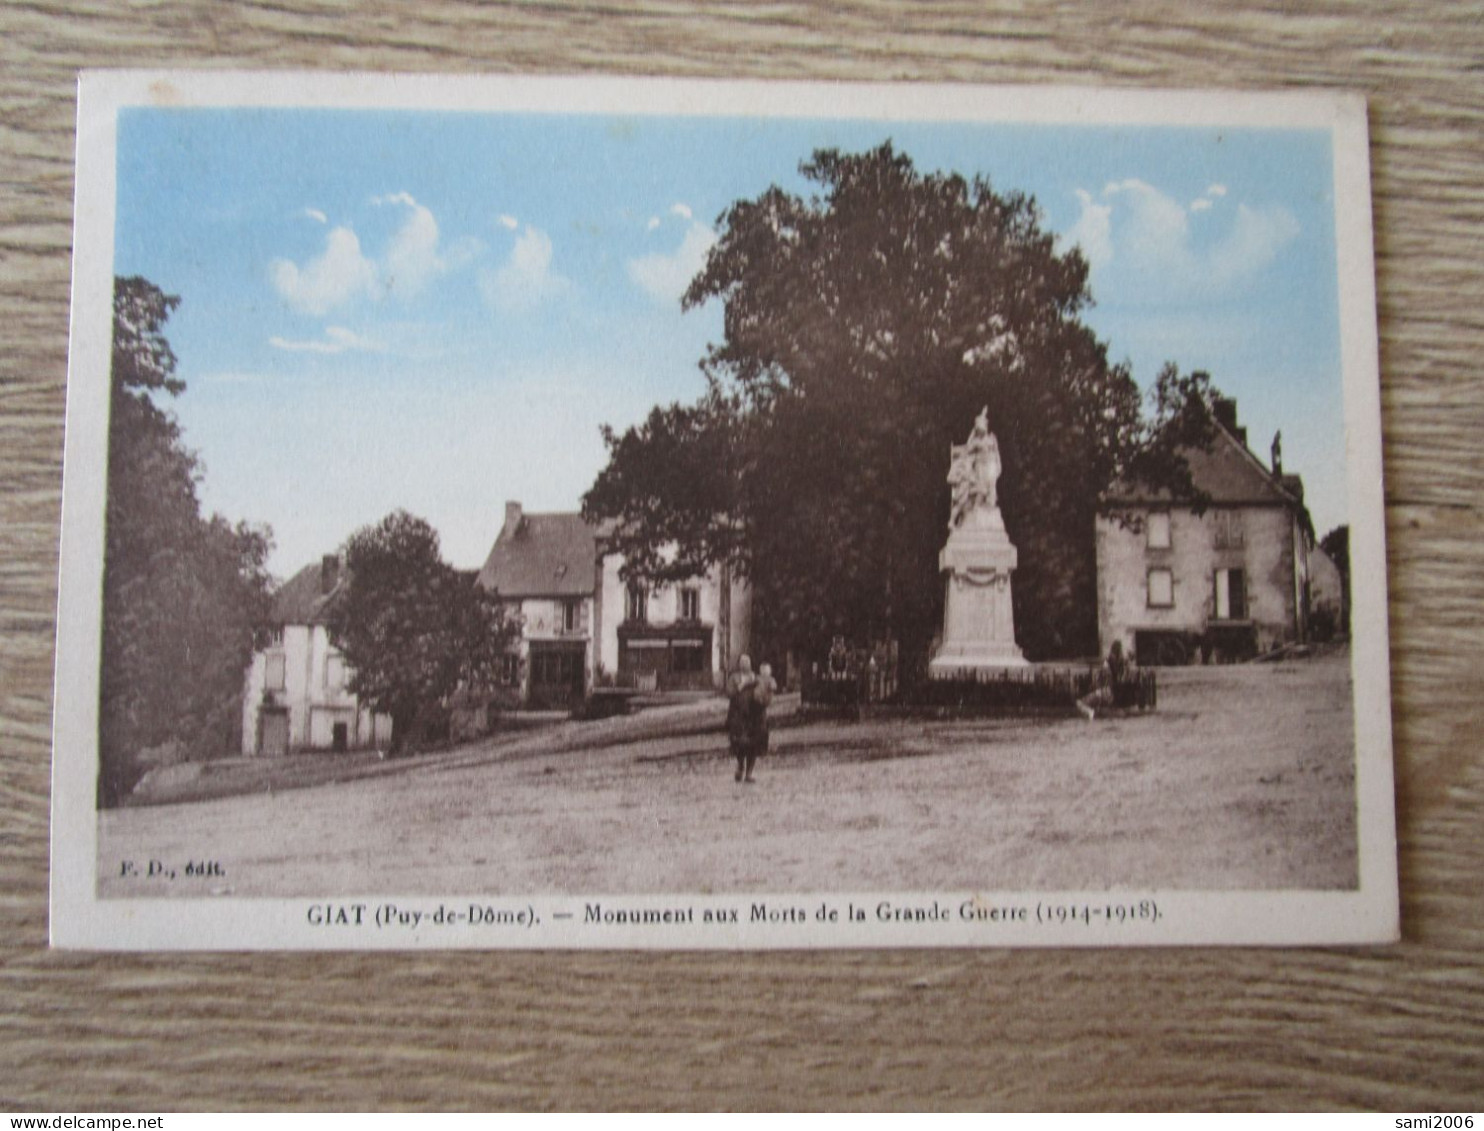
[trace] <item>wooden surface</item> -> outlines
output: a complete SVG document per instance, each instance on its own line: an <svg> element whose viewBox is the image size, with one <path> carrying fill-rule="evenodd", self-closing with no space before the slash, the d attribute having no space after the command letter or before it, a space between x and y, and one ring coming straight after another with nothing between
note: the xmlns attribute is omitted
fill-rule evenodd
<svg viewBox="0 0 1484 1131"><path fill-rule="evenodd" d="M401 4L280 0L235 4L25 0L0 7L0 713L0 1109L144 1111L208 1107L1359 1107L1442 1112L1480 1106L1484 1093L1484 619L1481 509L1484 463L1484 11L1478 2L1232 5L1036 5L864 3L850 5L522 4L496 9L458 0ZM85 66L165 66L631 74L1358 89L1370 96L1376 209L1404 944L1376 950L889 953L724 955L84 956L46 950L49 725L66 352L75 70Z"/></svg>

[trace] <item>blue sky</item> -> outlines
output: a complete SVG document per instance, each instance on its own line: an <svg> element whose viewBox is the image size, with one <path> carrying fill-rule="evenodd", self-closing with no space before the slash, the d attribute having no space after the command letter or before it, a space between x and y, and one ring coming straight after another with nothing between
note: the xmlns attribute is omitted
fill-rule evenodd
<svg viewBox="0 0 1484 1131"><path fill-rule="evenodd" d="M573 509L605 460L598 426L635 423L654 403L693 399L703 388L696 362L723 331L717 303L683 315L677 298L714 241L716 220L729 203L775 185L806 192L796 167L818 146L863 150L889 138L922 169L986 175L996 188L1035 195L1047 229L1082 247L1093 266L1091 325L1146 388L1165 359L1207 371L1237 401L1254 450L1265 458L1273 431L1283 429L1285 469L1302 473L1318 531L1347 520L1330 138L1327 131L706 118L264 109L129 109L119 115L115 274L144 276L183 301L166 328L188 388L171 406L205 467L205 507L274 528L273 571L284 577L398 506L426 517L440 531L445 555L459 567L479 565L498 531L506 498L536 510Z"/></svg>

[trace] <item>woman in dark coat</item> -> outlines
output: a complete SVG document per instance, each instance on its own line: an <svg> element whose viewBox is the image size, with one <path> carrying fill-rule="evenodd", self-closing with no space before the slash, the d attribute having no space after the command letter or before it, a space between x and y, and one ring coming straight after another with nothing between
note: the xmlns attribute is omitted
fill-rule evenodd
<svg viewBox="0 0 1484 1131"><path fill-rule="evenodd" d="M760 668L756 680L750 689L746 715L748 736L745 753L742 781L753 783L753 773L756 760L767 753L769 744L769 734L767 711L776 689L769 664L764 663Z"/></svg>
<svg viewBox="0 0 1484 1131"><path fill-rule="evenodd" d="M753 691L757 681L752 671L750 657L744 655L739 658L738 669L731 679L728 690L729 700L727 719L727 730L731 752L737 763L735 781L744 781L744 774L750 774L750 766L755 757L749 757L752 744L752 733Z"/></svg>

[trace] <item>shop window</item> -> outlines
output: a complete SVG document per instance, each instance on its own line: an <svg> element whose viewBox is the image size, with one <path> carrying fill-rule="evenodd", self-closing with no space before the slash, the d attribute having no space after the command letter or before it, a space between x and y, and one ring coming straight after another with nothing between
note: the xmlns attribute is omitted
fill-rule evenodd
<svg viewBox="0 0 1484 1131"><path fill-rule="evenodd" d="M672 669L678 673L700 673L707 671L707 650L701 641L675 641L672 645Z"/></svg>

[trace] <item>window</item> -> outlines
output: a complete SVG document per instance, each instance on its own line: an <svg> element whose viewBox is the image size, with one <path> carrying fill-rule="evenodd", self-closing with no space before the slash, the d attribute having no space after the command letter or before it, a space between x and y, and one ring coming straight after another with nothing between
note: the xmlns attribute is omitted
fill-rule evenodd
<svg viewBox="0 0 1484 1131"><path fill-rule="evenodd" d="M1215 618L1222 620L1236 620L1247 619L1247 610L1244 569L1225 569L1215 572Z"/></svg>
<svg viewBox="0 0 1484 1131"><path fill-rule="evenodd" d="M1234 511L1221 511L1214 514L1215 532L1215 545L1219 548L1228 548L1241 547L1244 541L1242 519L1240 512Z"/></svg>
<svg viewBox="0 0 1484 1131"><path fill-rule="evenodd" d="M585 660L582 651L563 650L533 651L531 655L531 680L533 685L554 686L578 685L583 681Z"/></svg>
<svg viewBox="0 0 1484 1131"><path fill-rule="evenodd" d="M282 646L284 634L284 630L282 625L278 625L267 630L267 647Z"/></svg>
<svg viewBox="0 0 1484 1131"><path fill-rule="evenodd" d="M1147 548L1152 549L1168 549L1171 545L1171 537L1170 514L1166 512L1153 512L1148 516L1147 533Z"/></svg>
<svg viewBox="0 0 1484 1131"><path fill-rule="evenodd" d="M568 600L563 603L562 610L562 631L570 633L578 632L581 626L581 600Z"/></svg>
<svg viewBox="0 0 1484 1131"><path fill-rule="evenodd" d="M519 656L515 654L503 654L498 659L496 673L497 682L502 686L511 687L519 684Z"/></svg>
<svg viewBox="0 0 1484 1131"><path fill-rule="evenodd" d="M1147 602L1150 607L1173 607L1173 574L1169 569L1151 569L1147 576Z"/></svg>
<svg viewBox="0 0 1484 1131"><path fill-rule="evenodd" d="M695 621L700 619L700 593L697 588L689 587L680 590L679 616L681 620Z"/></svg>
<svg viewBox="0 0 1484 1131"><path fill-rule="evenodd" d="M327 656L326 664L325 685L328 690L339 690L344 688L346 677L344 659L338 655Z"/></svg>
<svg viewBox="0 0 1484 1131"><path fill-rule="evenodd" d="M626 611L626 616L629 621L648 621L647 611L648 593L640 586L636 584L629 586L627 594Z"/></svg>
<svg viewBox="0 0 1484 1131"><path fill-rule="evenodd" d="M271 691L281 691L285 689L286 683L286 668L285 655L281 654L270 654L266 656L265 681L265 689Z"/></svg>

